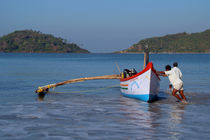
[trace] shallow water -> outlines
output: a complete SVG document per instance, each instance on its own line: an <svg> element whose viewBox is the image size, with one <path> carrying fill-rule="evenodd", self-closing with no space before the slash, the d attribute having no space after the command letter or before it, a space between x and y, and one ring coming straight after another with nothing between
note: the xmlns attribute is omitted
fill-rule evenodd
<svg viewBox="0 0 210 140"><path fill-rule="evenodd" d="M143 62L143 54L2 54L0 56L0 62L1 66L0 73L0 92L1 96L0 101L0 139L18 139L22 140L27 139L38 139L42 140L55 139L135 139L159 139L164 140L183 139L187 140L198 139L210 139L210 123L209 119L210 115L210 94L209 90L210 80L210 54L153 54L149 57L153 62L156 69L163 70L166 64L171 64L175 61L179 61L179 66L183 74L185 93L190 103L186 105L180 103L173 97L168 94L168 85L169 83L167 78L162 78L159 96L159 100L152 103L147 103L137 100L123 97L120 92L118 80L107 80L89 81L57 87L54 92L47 95L44 100L40 100L34 92L37 87L70 79L89 76L93 76L113 74L117 73L116 62L121 69L135 67L139 72L142 68Z"/></svg>

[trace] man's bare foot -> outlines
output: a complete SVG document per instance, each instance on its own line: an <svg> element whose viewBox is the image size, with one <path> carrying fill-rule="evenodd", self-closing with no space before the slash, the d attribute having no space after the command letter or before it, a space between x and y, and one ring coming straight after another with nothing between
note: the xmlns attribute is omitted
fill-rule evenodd
<svg viewBox="0 0 210 140"><path fill-rule="evenodd" d="M180 101L184 104L188 104L189 103L185 100Z"/></svg>

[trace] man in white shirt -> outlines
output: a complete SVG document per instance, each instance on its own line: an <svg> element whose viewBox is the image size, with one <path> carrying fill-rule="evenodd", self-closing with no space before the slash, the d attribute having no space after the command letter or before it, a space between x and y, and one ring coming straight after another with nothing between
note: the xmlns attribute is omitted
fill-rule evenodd
<svg viewBox="0 0 210 140"><path fill-rule="evenodd" d="M179 63L175 62L173 64L174 67L171 69L176 73L177 77L178 75L181 80L182 80L182 73L180 69L178 68L178 64ZM180 91L179 89L180 96L181 94L182 99L186 100L186 96L185 98L183 91L183 87Z"/></svg>
<svg viewBox="0 0 210 140"><path fill-rule="evenodd" d="M186 97L184 96L183 89L183 82L181 78L182 77L181 70L179 74L177 71L179 70L176 71L176 67L175 69L171 69L171 66L170 65L166 65L165 70L166 71L159 71L158 74L162 76L168 76L170 82L173 86L173 88L172 95L174 96L181 101L185 100L186 102ZM176 94L179 90L179 94L180 92L181 97L177 94Z"/></svg>
<svg viewBox="0 0 210 140"><path fill-rule="evenodd" d="M173 67L172 70L176 73L177 77L178 75L180 79L182 79L182 75L181 71L178 67L178 63L176 62L173 63ZM170 82L169 88L171 89L172 88L172 84Z"/></svg>
<svg viewBox="0 0 210 140"><path fill-rule="evenodd" d="M178 67L178 63L176 62L173 63L173 67L172 70L176 73L177 77L178 75L180 79L182 79L182 75L181 71Z"/></svg>

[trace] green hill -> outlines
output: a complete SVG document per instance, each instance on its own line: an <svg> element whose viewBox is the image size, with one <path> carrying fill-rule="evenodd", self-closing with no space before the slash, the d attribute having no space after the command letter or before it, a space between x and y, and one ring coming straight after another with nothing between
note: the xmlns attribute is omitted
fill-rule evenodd
<svg viewBox="0 0 210 140"><path fill-rule="evenodd" d="M0 52L15 52L34 53L89 53L89 51L81 48L77 45L74 43L67 43L67 41L61 38L58 38L48 34L44 34L40 32L31 30L24 30L22 31L16 31L0 38Z"/></svg>
<svg viewBox="0 0 210 140"><path fill-rule="evenodd" d="M210 30L206 30L206 31L198 33L194 33L190 34L183 32L185 33L181 33L163 36L164 37L156 37L145 39L140 41L136 44L132 45L130 48L117 52L118 53L141 53L143 52L145 48L144 49L145 44L148 44L149 50L150 52L157 53L195 53L197 52L202 53L200 52L209 53L210 51Z"/></svg>

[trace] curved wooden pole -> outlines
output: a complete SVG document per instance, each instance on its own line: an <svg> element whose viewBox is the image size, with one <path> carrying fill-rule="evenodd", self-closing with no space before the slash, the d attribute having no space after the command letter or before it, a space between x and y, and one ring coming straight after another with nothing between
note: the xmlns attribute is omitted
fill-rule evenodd
<svg viewBox="0 0 210 140"><path fill-rule="evenodd" d="M88 77L73 79L61 82L55 84L51 84L40 87L38 87L38 88L35 92L39 94L40 95L46 94L49 90L51 88L52 88L63 85L72 83L81 82L88 80L92 80L107 79L120 79L120 75L104 75L104 76Z"/></svg>

